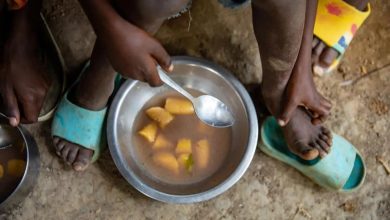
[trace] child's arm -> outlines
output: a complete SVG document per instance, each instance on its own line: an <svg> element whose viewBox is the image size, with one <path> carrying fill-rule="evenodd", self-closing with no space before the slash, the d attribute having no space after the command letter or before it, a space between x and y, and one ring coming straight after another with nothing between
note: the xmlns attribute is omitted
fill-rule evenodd
<svg viewBox="0 0 390 220"><path fill-rule="evenodd" d="M157 73L156 64L158 64L168 71L172 70L170 57L161 44L147 33L124 19L115 11L108 0L79 0L86 13L89 18L98 38L102 43L107 56L115 70L126 77L138 80L145 81L154 86L161 85L162 83Z"/></svg>

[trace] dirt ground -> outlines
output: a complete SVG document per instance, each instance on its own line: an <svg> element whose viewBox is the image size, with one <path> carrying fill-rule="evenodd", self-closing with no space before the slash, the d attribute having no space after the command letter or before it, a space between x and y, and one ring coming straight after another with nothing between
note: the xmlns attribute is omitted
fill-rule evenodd
<svg viewBox="0 0 390 220"><path fill-rule="evenodd" d="M6 219L311 219L390 219L390 175L386 174L384 167L376 161L376 156L381 156L390 163L390 86L390 68L374 71L390 62L390 2L385 0L374 0L372 4L372 14L359 32L346 54L337 72L330 76L316 79L320 91L332 100L334 107L332 114L327 124L333 131L347 138L358 148L365 159L367 170L366 181L362 188L353 193L343 194L326 191L309 180L292 168L266 156L258 150L249 169L242 179L226 193L210 201L189 205L174 205L157 202L143 196L130 186L117 171L108 151L104 153L103 157L87 171L83 173L75 173L53 154L50 136L50 122L29 126L39 145L42 160L41 164L42 168L38 183L31 195L9 216L0 216ZM167 22L157 35L172 55L189 55L207 58L220 64L231 70L245 83L259 82L261 74L261 66L256 42L252 31L250 7L235 10L225 9L218 4L216 0L195 0L190 12L179 18ZM76 0L45 0L44 5L44 12L63 53L69 72L75 73L90 56L95 36ZM359 77L364 77L354 83L342 86L343 82L349 82Z"/></svg>

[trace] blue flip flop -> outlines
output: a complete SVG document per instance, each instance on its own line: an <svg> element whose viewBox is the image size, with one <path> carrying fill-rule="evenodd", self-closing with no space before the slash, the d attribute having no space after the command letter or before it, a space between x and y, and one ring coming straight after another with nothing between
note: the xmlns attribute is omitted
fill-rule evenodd
<svg viewBox="0 0 390 220"><path fill-rule="evenodd" d="M73 143L94 151L92 162L94 162L99 158L101 151L107 146L105 127L105 122L107 110L107 107L98 111L89 110L76 105L69 101L68 96L68 90L65 94L58 106L53 118L52 127L52 135L66 140ZM119 74L116 81L116 88L118 88L120 80ZM84 73L89 64L88 62L80 75Z"/></svg>
<svg viewBox="0 0 390 220"><path fill-rule="evenodd" d="M330 153L322 159L318 158L311 160L304 160L291 152L288 148L283 136L282 130L274 117L268 117L264 122L261 129L261 134L262 142L259 146L264 153L289 165L295 168L303 174L324 188L334 191L349 192L358 188L363 184L366 172L364 161L357 149L350 143L342 137L336 134L333 134L333 142Z"/></svg>

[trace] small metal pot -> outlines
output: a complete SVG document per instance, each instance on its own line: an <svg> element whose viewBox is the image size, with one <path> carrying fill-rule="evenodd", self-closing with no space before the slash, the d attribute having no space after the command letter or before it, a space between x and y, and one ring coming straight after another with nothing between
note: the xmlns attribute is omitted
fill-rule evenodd
<svg viewBox="0 0 390 220"><path fill-rule="evenodd" d="M7 143L15 143L21 140L25 145L25 152L23 153L26 164L23 176L18 183L13 192L4 198L0 198L0 213L9 212L20 204L24 199L29 194L36 183L37 178L39 174L40 161L39 152L35 141L28 131L24 128L20 126L16 128L9 126L7 117L0 113L0 147ZM1 155L1 149L0 152Z"/></svg>
<svg viewBox="0 0 390 220"><path fill-rule="evenodd" d="M137 163L133 145L134 123L137 115L151 98L173 92L166 86L151 88L145 83L129 80L124 83L116 95L111 106L108 118L107 134L110 151L116 165L124 178L133 186L145 195L157 200L170 203L191 203L204 201L216 197L230 188L240 179L247 169L254 155L258 139L258 123L255 108L249 95L241 83L226 70L215 64L201 59L189 57L174 57L172 61L175 67L170 76L180 85L186 88L195 89L202 93L213 95L228 105L235 116L236 121L232 128L232 146L222 167L210 177L203 181L187 185L177 185L164 183L146 174L141 164Z"/></svg>

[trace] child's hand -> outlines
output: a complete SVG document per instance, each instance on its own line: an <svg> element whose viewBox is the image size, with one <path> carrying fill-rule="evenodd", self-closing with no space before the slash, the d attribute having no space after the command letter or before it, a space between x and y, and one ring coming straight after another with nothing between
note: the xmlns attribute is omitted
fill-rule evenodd
<svg viewBox="0 0 390 220"><path fill-rule="evenodd" d="M156 65L159 64L164 69L169 72L171 72L173 68L170 57L163 47L158 41L142 30L124 20L121 20L116 23L108 35L101 39L107 55L114 69L125 77L146 82L147 82L152 86L160 86L162 83L158 75Z"/></svg>
<svg viewBox="0 0 390 220"><path fill-rule="evenodd" d="M26 53L26 50L9 50L5 49L4 58L5 58L1 64L0 75L0 91L2 102L2 109L8 118L11 126L17 126L20 122L25 123L32 123L37 122L46 94L49 88L49 83L45 76L44 71L39 60L38 60L36 55Z"/></svg>
<svg viewBox="0 0 390 220"><path fill-rule="evenodd" d="M329 115L332 106L330 102L319 93L315 86L313 79L311 70L310 65L302 64L301 62L297 62L293 70L287 85L285 92L284 102L283 103L281 112L278 118L278 121L281 126L283 126L287 124L291 118L295 110L300 106L307 108L311 114L313 124L316 125L323 123Z"/></svg>

